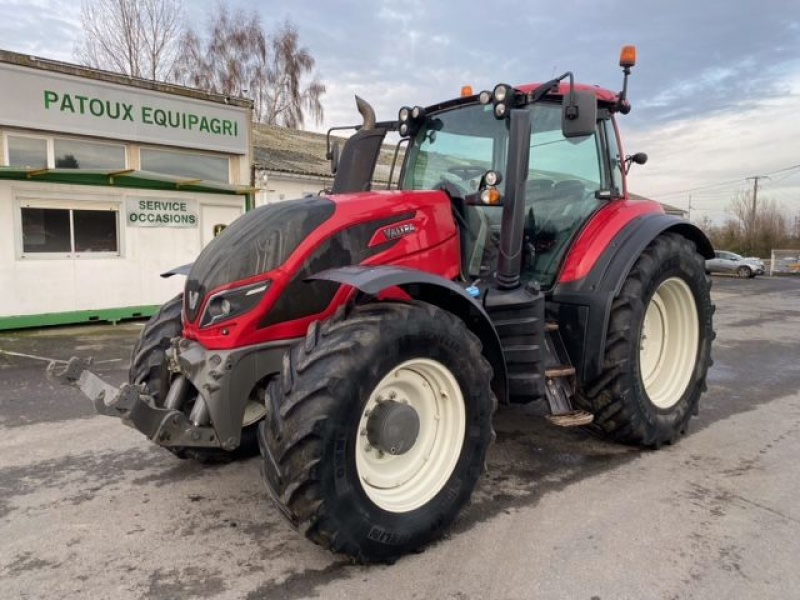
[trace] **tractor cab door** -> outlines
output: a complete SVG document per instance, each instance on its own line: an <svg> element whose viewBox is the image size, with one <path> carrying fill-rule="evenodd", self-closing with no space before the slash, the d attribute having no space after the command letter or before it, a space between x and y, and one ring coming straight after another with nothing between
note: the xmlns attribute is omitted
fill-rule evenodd
<svg viewBox="0 0 800 600"><path fill-rule="evenodd" d="M574 238L588 220L609 198L617 196L622 186L622 174L613 126L608 118L600 118L593 134L576 138L565 138L561 130L559 106L542 103L532 106L532 126L528 180L526 184L525 229L525 241L533 248L533 257L523 263L522 279L536 279L546 288L551 287Z"/></svg>

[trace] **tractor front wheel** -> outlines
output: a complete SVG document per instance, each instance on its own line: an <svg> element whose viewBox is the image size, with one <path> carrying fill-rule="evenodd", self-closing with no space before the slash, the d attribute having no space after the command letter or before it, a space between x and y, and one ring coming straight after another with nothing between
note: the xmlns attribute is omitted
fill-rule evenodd
<svg viewBox="0 0 800 600"><path fill-rule="evenodd" d="M712 318L714 310L710 296L710 278L706 275L704 261L690 241L676 233L665 233L654 239L637 260L613 304L607 332L603 375L576 398L581 406L595 414L594 426L609 438L625 443L654 447L673 442L685 430L692 415L697 413L699 399L706 387L706 375L711 362L711 343L714 337Z"/></svg>
<svg viewBox="0 0 800 600"><path fill-rule="evenodd" d="M481 352L480 342L456 316L428 304L384 303L361 305L323 324L313 323L305 341L287 352L282 377L271 382L267 394L267 415L259 433L265 482L274 502L290 522L315 543L363 562L391 561L440 537L469 499L481 472L492 435L491 418L495 402L490 385L493 372Z"/></svg>

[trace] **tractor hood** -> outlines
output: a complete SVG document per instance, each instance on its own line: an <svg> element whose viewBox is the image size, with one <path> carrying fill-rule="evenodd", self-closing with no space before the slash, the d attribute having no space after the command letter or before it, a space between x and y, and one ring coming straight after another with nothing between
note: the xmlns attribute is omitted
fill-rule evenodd
<svg viewBox="0 0 800 600"><path fill-rule="evenodd" d="M226 284L250 278L272 270L280 266L306 237L334 214L335 206L331 200L324 198L310 198L299 200L293 200L262 206L248 212L237 219L201 251L188 276L185 296L186 300L185 309L188 320L194 321L207 292Z"/></svg>
<svg viewBox="0 0 800 600"><path fill-rule="evenodd" d="M268 273L273 281L270 295L279 293L282 278L304 280L309 276L324 269L376 261L380 264L395 263L456 236L450 201L446 193L434 191L379 191L344 194L285 201L257 208L242 215L202 250L189 273L185 290L185 315L189 323L195 323L209 294L218 289Z"/></svg>

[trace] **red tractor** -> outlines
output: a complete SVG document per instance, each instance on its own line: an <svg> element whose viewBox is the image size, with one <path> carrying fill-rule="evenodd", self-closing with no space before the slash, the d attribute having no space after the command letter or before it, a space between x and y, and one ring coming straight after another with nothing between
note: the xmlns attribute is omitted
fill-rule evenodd
<svg viewBox="0 0 800 600"><path fill-rule="evenodd" d="M330 151L336 178L328 194L255 208L232 223L186 268L174 270L188 275L184 293L163 306L145 327L134 350L129 383L117 390L90 373L78 358L52 376L82 388L102 414L115 415L178 456L220 461L260 446L266 487L281 513L313 542L363 561L390 560L440 538L469 499L483 469L497 404L545 400L554 425L589 426L614 441L650 447L672 443L684 432L704 389L713 337L710 286L703 261L714 253L702 231L650 201L629 199L625 176L632 162L644 163L645 154L624 158L614 117L630 110L625 91L636 51L628 46L621 58L626 80L621 93L573 83L571 72L542 84L513 87L506 84L427 107L401 108L397 121L378 123L370 106L358 99L363 121L341 150ZM371 191L378 154L388 131L396 131L406 146L397 189Z"/></svg>

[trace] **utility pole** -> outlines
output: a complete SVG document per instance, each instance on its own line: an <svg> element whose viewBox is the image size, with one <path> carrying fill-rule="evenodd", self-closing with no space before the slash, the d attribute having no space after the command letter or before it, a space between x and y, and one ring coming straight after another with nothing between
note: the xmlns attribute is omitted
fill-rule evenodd
<svg viewBox="0 0 800 600"><path fill-rule="evenodd" d="M693 196L689 195L688 200L688 220L691 221L692 201L692 197Z"/></svg>
<svg viewBox="0 0 800 600"><path fill-rule="evenodd" d="M749 249L752 253L754 244L756 221L757 197L759 180L764 179L769 179L769 176L756 175L745 179L750 180L752 179L754 183L749 221L750 221L748 240Z"/></svg>

